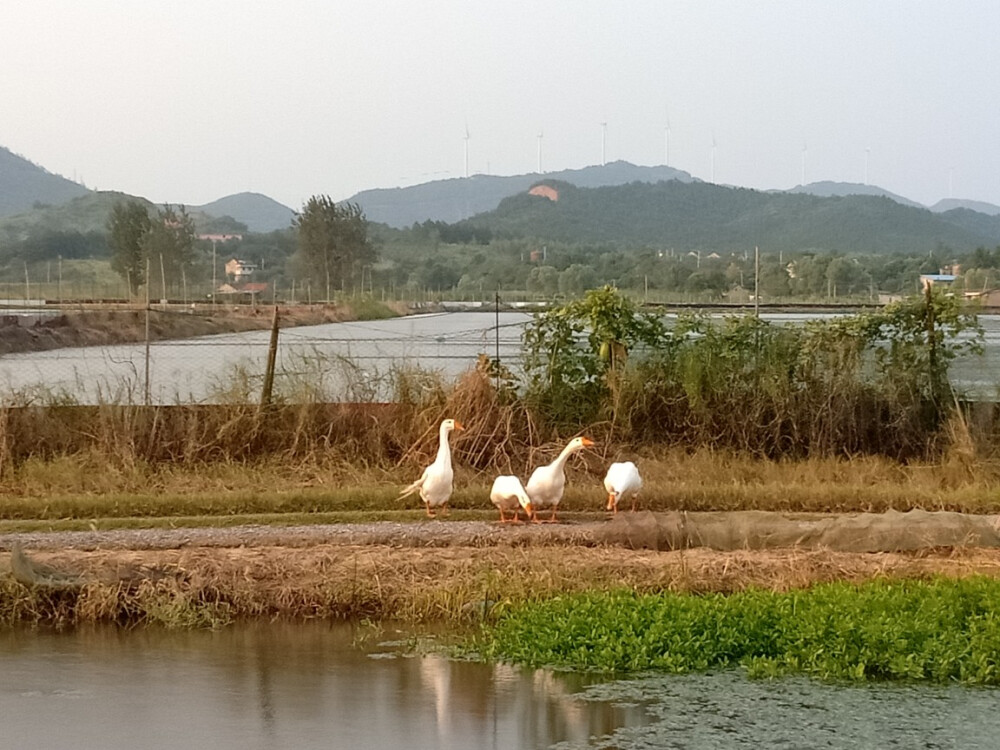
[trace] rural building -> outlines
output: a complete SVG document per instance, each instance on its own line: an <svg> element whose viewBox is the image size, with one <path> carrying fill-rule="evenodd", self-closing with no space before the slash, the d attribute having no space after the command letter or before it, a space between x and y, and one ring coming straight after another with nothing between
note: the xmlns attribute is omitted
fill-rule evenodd
<svg viewBox="0 0 1000 750"><path fill-rule="evenodd" d="M196 235L196 239L217 243L222 243L234 240L242 240L242 234L226 234L217 233L213 234L200 234Z"/></svg>
<svg viewBox="0 0 1000 750"><path fill-rule="evenodd" d="M259 298L263 296L268 289L268 283L248 283L237 286L227 283L218 286L217 295L228 297L233 302L248 302L252 304L256 304Z"/></svg>
<svg viewBox="0 0 1000 750"><path fill-rule="evenodd" d="M936 284L946 286L952 283L956 280L956 275L948 274L938 273L940 274L922 274L920 277L921 288L925 290L930 286Z"/></svg>
<svg viewBox="0 0 1000 750"><path fill-rule="evenodd" d="M253 274L257 267L255 264L239 259L233 258L225 264L225 273L234 283L238 283Z"/></svg>
<svg viewBox="0 0 1000 750"><path fill-rule="evenodd" d="M982 291L965 292L966 299L977 301L983 308L996 308L1000 307L1000 289L994 289Z"/></svg>

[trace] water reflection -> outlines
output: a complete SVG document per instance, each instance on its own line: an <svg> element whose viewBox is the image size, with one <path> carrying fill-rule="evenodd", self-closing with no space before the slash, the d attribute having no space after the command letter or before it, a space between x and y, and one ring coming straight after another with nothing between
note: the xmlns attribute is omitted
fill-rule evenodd
<svg viewBox="0 0 1000 750"><path fill-rule="evenodd" d="M57 635L19 632L0 635L0 712L4 747L155 748L201 745L223 748L389 747L424 748L544 748L559 742L583 743L627 725L639 726L648 720L641 706L579 700L579 691L595 681L581 676L449 660L441 655L407 656L407 648L390 643L358 649L352 627L317 623L302 625L279 624L233 628L214 633L97 629Z"/></svg>
<svg viewBox="0 0 1000 750"><path fill-rule="evenodd" d="M283 748L547 748L787 748L994 748L1000 735L999 691L956 686L870 685L861 687L828 685L801 678L750 682L738 671L683 676L665 675L614 681L562 673L449 660L440 654L413 656L407 644L383 640L401 635L387 632L359 647L357 637L372 632L337 623L240 626L213 633L102 628L58 635L21 632L0 633L0 746L7 748L152 749L196 746L272 750Z"/></svg>

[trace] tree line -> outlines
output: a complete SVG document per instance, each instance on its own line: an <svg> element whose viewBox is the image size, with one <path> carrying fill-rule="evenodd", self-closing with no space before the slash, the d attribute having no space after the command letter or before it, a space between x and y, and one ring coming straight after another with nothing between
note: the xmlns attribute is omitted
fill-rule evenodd
<svg viewBox="0 0 1000 750"><path fill-rule="evenodd" d="M296 298L317 300L381 289L397 298L425 298L429 295L488 299L497 290L551 298L572 298L605 284L644 293L694 301L745 299L757 289L763 299L870 301L880 293L907 294L918 289L920 275L958 266L958 288L982 290L1000 285L1000 248L980 247L969 253L955 253L944 245L926 253L835 253L807 246L788 252L762 246L758 266L750 242L740 250L676 247L619 240L572 242L474 231L467 223L424 222L403 230L369 223L360 207L318 195L305 202L289 229L262 234L242 232L239 239L217 245L217 264L235 256L258 266L254 279L278 288L276 297L288 297L294 285ZM213 243L198 238L194 223L184 207L151 208L141 201L122 200L109 212L104 233L39 229L3 243L9 277L24 279L26 268L52 259L106 259L134 296L148 283L155 296L178 296L186 287L204 289L212 279Z"/></svg>
<svg viewBox="0 0 1000 750"><path fill-rule="evenodd" d="M164 206L151 216L142 201L130 200L115 204L107 220L107 238L111 268L126 281L133 297L145 286L162 290L163 296L190 281L215 278L217 270L210 267L219 260L206 258L207 242L198 243L193 220L183 207ZM346 290L347 279L370 266L376 259L375 247L369 235L368 223L359 206L348 202L338 204L326 196L312 196L296 216L291 230L295 235L294 251L288 254L290 243L281 241L280 233L272 233L285 257L274 259L279 268L283 267L302 278L318 282L317 296L325 292L325 299L333 299L333 292ZM255 247L254 241L224 247L224 255Z"/></svg>

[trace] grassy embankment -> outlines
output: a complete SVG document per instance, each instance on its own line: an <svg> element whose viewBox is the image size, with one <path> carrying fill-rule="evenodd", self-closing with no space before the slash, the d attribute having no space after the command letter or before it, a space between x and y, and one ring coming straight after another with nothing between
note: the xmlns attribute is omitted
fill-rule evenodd
<svg viewBox="0 0 1000 750"><path fill-rule="evenodd" d="M195 305L170 304L150 306L147 332L147 311L143 302L118 304L65 304L60 314L41 319L35 326L9 325L0 327L0 355L11 353L49 350L63 347L102 346L144 341L148 335L150 341L159 341L265 329L272 325L273 306L263 304L255 306L199 303ZM279 325L288 327L357 320L381 319L401 314L402 306L396 308L367 299L356 299L334 305L281 305L279 309Z"/></svg>

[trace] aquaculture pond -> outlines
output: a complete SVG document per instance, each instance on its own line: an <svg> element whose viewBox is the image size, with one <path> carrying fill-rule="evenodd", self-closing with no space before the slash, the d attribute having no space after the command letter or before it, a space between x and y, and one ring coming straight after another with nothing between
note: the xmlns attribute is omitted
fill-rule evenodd
<svg viewBox="0 0 1000 750"><path fill-rule="evenodd" d="M798 677L750 681L739 669L684 675L638 675L627 679L450 659L406 633L387 627L312 622L242 625L211 632L99 627L58 634L21 630L0 633L0 706L2 747L73 747L78 750L195 747L255 749L300 748L639 748L860 748L883 747L994 748L1000 728L996 690L957 686L919 686L882 683L860 686L836 686Z"/></svg>
<svg viewBox="0 0 1000 750"><path fill-rule="evenodd" d="M288 384L300 379L323 384L331 398L364 401L387 397L385 375L400 365L417 363L452 378L473 366L481 354L499 358L507 366L517 368L522 356L521 333L531 316L524 312L462 312L408 316L389 320L336 323L283 329L279 338L277 385ZM33 388L70 397L80 403L142 402L145 394L147 350L142 342L118 345L71 348L6 355L0 365L0 393L14 393ZM227 403L233 396L234 381L247 374L257 387L266 362L270 331L252 331L153 343L149 349L149 395L153 403ZM978 320L984 329L984 357L967 355L952 364L952 380L962 392L991 401L997 394L996 364L1000 359L1000 315L981 315ZM767 313L760 317L776 325L833 317L822 313L794 314Z"/></svg>

